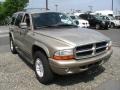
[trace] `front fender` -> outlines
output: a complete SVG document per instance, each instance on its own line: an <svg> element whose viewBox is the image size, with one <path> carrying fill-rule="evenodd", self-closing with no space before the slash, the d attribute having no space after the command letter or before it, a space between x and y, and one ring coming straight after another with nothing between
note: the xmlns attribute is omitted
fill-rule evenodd
<svg viewBox="0 0 120 90"><path fill-rule="evenodd" d="M34 44L35 45L43 49L44 50L48 57L50 57L50 53L48 48L47 47L47 46L42 43L36 41Z"/></svg>

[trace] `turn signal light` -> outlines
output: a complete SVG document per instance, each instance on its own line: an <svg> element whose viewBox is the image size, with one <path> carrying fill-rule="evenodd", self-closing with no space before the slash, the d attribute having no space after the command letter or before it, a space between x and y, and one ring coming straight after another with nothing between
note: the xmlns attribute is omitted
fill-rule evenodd
<svg viewBox="0 0 120 90"><path fill-rule="evenodd" d="M70 56L54 56L53 59L58 60L70 60L74 58L74 56L72 55L68 55Z"/></svg>

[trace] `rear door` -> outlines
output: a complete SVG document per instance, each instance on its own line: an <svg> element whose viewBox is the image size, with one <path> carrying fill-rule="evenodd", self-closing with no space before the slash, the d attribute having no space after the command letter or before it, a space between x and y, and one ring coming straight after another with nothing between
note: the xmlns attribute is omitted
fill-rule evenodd
<svg viewBox="0 0 120 90"><path fill-rule="evenodd" d="M13 37L17 37L16 36L15 32L16 34L16 29L15 22L18 15L17 12L15 15L14 13L11 19L13 19L11 21L11 25L9 27L10 32L13 34L12 39L16 39L15 40L17 39Z"/></svg>
<svg viewBox="0 0 120 90"><path fill-rule="evenodd" d="M22 46L22 44L20 36L21 32L19 31L21 31L20 24L22 20L23 16L23 13L19 13L16 18L14 25L14 39L16 44L20 49Z"/></svg>

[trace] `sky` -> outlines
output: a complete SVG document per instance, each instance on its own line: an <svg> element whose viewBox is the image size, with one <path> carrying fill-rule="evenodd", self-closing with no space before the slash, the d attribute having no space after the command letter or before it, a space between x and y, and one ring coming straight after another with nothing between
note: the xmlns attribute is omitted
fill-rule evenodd
<svg viewBox="0 0 120 90"><path fill-rule="evenodd" d="M72 9L77 9L83 11L83 12L86 11L90 10L88 6L93 6L93 10L95 11L100 10L111 10L112 2L112 0L48 0L49 8L49 9L54 10L56 9L55 6L56 3L58 6L58 10L61 11L68 11L68 12ZM29 4L28 4L27 8L45 8L45 1L47 0L29 0ZM120 11L120 0L113 0L114 2L114 12L119 11ZM5 0L0 0L0 1L4 1Z"/></svg>
<svg viewBox="0 0 120 90"><path fill-rule="evenodd" d="M67 11L72 9L76 9L84 11L86 11L90 10L88 6L93 6L93 9L94 11L99 10L111 10L112 2L112 0L48 0L49 8L49 9L54 10L55 10L55 4L59 5L58 6L58 10L63 11ZM45 1L47 0L29 0L30 3L29 3L28 7L31 8L45 8ZM114 11L119 10L120 12L120 0L113 0L114 2Z"/></svg>

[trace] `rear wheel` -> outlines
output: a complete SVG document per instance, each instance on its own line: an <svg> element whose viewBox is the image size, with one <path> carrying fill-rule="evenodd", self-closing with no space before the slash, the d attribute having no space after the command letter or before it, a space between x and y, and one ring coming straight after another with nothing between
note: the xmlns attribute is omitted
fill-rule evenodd
<svg viewBox="0 0 120 90"><path fill-rule="evenodd" d="M11 37L10 40L10 49L13 54L16 54L17 52L13 41Z"/></svg>
<svg viewBox="0 0 120 90"><path fill-rule="evenodd" d="M98 24L96 24L96 29L99 30L100 29L100 25Z"/></svg>
<svg viewBox="0 0 120 90"><path fill-rule="evenodd" d="M111 28L114 28L115 26L115 24L113 23L111 23Z"/></svg>
<svg viewBox="0 0 120 90"><path fill-rule="evenodd" d="M103 29L107 30L110 28L106 27Z"/></svg>
<svg viewBox="0 0 120 90"><path fill-rule="evenodd" d="M50 67L47 57L44 55L45 54L39 51L38 50L35 54L34 58L35 60L34 67L35 65L35 73L37 78L41 83L46 84L47 84L53 80L53 74L50 68Z"/></svg>

